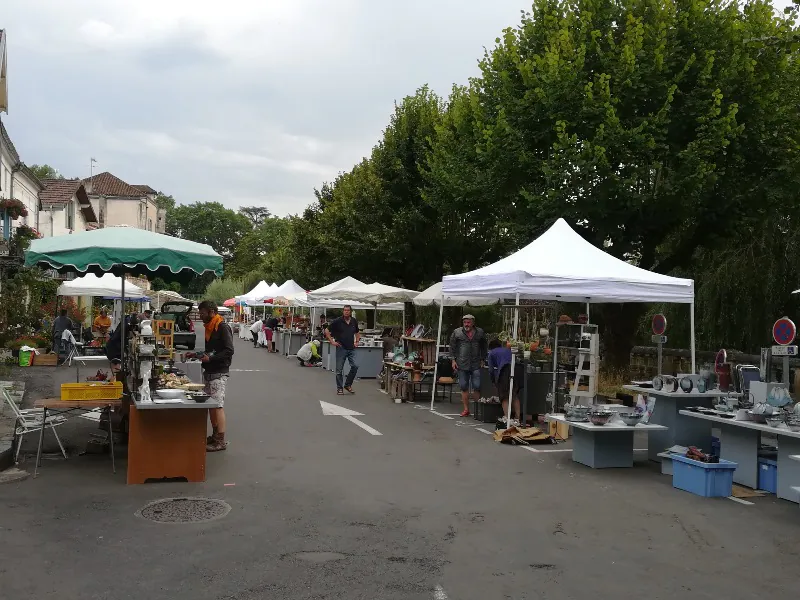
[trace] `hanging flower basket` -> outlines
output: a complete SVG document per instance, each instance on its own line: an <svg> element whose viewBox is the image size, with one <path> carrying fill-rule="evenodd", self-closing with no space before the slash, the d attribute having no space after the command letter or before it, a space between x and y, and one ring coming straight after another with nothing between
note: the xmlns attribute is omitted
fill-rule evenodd
<svg viewBox="0 0 800 600"><path fill-rule="evenodd" d="M28 212L24 203L16 199L2 199L0 202L0 212L6 212L11 219L15 219L28 216Z"/></svg>

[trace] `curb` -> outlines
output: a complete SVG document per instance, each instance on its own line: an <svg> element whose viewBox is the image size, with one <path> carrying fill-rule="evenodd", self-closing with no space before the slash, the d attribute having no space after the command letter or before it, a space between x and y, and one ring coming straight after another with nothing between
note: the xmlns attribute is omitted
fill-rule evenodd
<svg viewBox="0 0 800 600"><path fill-rule="evenodd" d="M13 445L5 450L0 450L0 472L14 465L13 456Z"/></svg>

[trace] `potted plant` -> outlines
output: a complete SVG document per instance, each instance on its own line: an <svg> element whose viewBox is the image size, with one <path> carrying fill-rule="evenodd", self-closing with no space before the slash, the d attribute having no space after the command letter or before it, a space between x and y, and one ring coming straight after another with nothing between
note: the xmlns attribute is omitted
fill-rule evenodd
<svg viewBox="0 0 800 600"><path fill-rule="evenodd" d="M24 203L16 199L2 199L0 202L0 211L5 212L11 219L15 219L28 216L27 208Z"/></svg>

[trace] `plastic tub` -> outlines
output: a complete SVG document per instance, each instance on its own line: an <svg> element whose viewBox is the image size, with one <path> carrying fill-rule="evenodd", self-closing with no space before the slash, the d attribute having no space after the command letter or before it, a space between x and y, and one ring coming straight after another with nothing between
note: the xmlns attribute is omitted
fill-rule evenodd
<svg viewBox="0 0 800 600"><path fill-rule="evenodd" d="M672 456L673 464L673 487L704 497L728 497L732 495L733 473L739 464L733 462L722 460L718 463L706 463L690 459L676 454Z"/></svg>
<svg viewBox="0 0 800 600"><path fill-rule="evenodd" d="M777 461L763 458L758 458L758 489L774 494L777 494L777 475L778 477Z"/></svg>

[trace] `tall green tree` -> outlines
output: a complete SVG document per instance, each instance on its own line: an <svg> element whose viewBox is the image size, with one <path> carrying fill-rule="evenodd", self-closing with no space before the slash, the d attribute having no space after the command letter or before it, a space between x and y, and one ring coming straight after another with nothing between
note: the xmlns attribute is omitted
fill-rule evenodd
<svg viewBox="0 0 800 600"><path fill-rule="evenodd" d="M167 234L209 245L223 257L226 265L234 256L234 250L245 235L252 230L252 225L246 217L228 208L217 202L200 202L187 205L179 205L171 210L166 225Z"/></svg>
<svg viewBox="0 0 800 600"><path fill-rule="evenodd" d="M47 164L34 164L29 167L36 177L41 180L46 179L64 179L63 175L55 168Z"/></svg>
<svg viewBox="0 0 800 600"><path fill-rule="evenodd" d="M244 207L240 207L238 212L248 218L254 227L258 227L271 217L271 213L268 208L260 206L248 206Z"/></svg>

